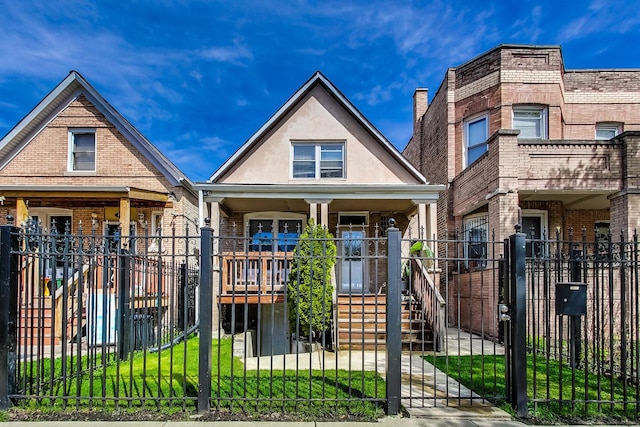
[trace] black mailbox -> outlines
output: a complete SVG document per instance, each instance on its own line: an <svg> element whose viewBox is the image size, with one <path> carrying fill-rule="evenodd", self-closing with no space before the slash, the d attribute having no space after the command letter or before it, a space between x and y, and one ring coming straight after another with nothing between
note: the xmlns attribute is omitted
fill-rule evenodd
<svg viewBox="0 0 640 427"><path fill-rule="evenodd" d="M565 283L556 283L556 303L555 307L556 311L556 315L562 315L577 316L586 314L587 300L587 293L586 295L587 284L580 282L569 282Z"/></svg>

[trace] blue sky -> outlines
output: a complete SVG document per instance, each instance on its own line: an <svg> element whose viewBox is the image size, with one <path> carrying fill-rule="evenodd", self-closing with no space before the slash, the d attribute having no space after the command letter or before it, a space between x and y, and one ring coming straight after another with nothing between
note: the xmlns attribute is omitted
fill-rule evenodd
<svg viewBox="0 0 640 427"><path fill-rule="evenodd" d="M316 70L321 70L400 151L411 137L412 97L415 87L426 87L435 95L447 68L458 65L502 43L562 45L566 68L640 68L640 0L471 1L459 0L427 1L335 1L278 0L170 1L0 0L0 135L4 135L74 68L86 77L102 95L194 181L204 181L276 111Z"/></svg>

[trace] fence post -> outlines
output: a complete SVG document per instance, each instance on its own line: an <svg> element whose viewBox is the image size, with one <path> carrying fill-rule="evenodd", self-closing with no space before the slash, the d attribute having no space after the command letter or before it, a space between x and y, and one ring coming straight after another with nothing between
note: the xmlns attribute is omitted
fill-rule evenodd
<svg viewBox="0 0 640 427"><path fill-rule="evenodd" d="M510 236L509 254L510 258L510 280L509 299L511 318L510 324L511 364L509 368L511 373L511 402L520 417L526 417L528 410L527 384L526 335L526 279L525 275L526 265L526 234L520 232L521 225L516 225L516 233Z"/></svg>
<svg viewBox="0 0 640 427"><path fill-rule="evenodd" d="M199 325L199 356L198 389L198 400L197 409L198 413L210 412L211 385L212 343L212 334L213 294L212 290L213 282L212 274L213 268L212 258L213 254L213 230L210 226L210 219L205 217L205 227L201 227L201 248L200 274Z"/></svg>
<svg viewBox="0 0 640 427"><path fill-rule="evenodd" d="M118 356L121 360L125 360L129 355L132 349L131 341L132 313L130 297L130 258L127 252L120 243L117 250L118 258L118 305L119 309L118 322Z"/></svg>
<svg viewBox="0 0 640 427"><path fill-rule="evenodd" d="M387 230L388 248L388 272L386 292L386 337L387 341L386 348L386 383L387 415L395 415L399 413L401 397L401 324L401 288L400 284L401 274L401 241L400 230L396 228L394 219L390 219L390 226Z"/></svg>
<svg viewBox="0 0 640 427"><path fill-rule="evenodd" d="M12 404L9 396L16 392L16 358L18 305L17 301L18 287L18 256L16 252L19 248L17 234L19 228L9 225L0 226L0 409L8 409Z"/></svg>

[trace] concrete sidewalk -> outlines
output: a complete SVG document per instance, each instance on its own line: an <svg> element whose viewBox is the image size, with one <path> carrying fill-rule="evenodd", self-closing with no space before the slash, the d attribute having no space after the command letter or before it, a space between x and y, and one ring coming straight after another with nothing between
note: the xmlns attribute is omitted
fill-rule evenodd
<svg viewBox="0 0 640 427"><path fill-rule="evenodd" d="M250 425L255 425L261 427L382 427L523 427L527 425L518 421L490 420L464 420L405 418L386 417L378 422L277 422L271 421L267 422L227 421L207 421L203 422L197 421L182 422L168 421L154 421L148 422L130 421L116 422L118 427L240 427ZM115 422L97 422L93 421L79 422L39 421L37 422L8 422L2 423L2 427L42 427L52 425L59 427L107 427ZM604 426L589 425L588 427L600 427ZM587 427L583 426L572 425L571 427Z"/></svg>

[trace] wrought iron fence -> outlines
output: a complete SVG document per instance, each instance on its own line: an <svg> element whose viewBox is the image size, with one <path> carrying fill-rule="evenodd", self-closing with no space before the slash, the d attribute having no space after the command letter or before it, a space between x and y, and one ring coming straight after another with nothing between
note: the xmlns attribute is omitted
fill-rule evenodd
<svg viewBox="0 0 640 427"><path fill-rule="evenodd" d="M572 232L566 239L557 234L554 239L529 239L526 244L537 248L527 260L527 280L528 346L533 374L529 379L532 388L530 399L534 407L543 406L559 407L561 412L586 415L596 412L637 417L640 407L640 298L638 238L636 233L629 237L608 235L597 241L588 241L584 229L582 235L574 240Z"/></svg>

